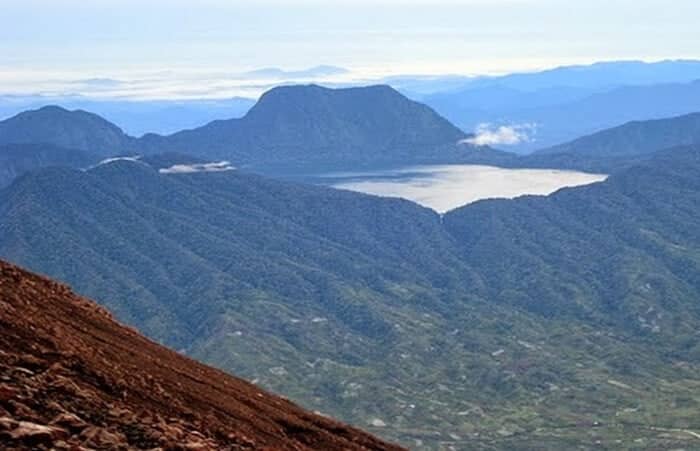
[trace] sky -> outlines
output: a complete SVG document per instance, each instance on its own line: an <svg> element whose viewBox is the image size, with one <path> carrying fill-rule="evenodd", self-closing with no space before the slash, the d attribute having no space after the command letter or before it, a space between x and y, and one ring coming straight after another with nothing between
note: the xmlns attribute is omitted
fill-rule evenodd
<svg viewBox="0 0 700 451"><path fill-rule="evenodd" d="M172 83L195 87L197 83L215 81L238 73L262 67L296 69L324 64L348 67L355 78L394 74L496 74L599 61L626 59L653 60L700 57L700 29L696 23L700 13L698 0L401 0L199 0L0 0L0 87L0 93L30 91L34 85L50 91L54 85L70 80L101 78L138 80L162 76Z"/></svg>

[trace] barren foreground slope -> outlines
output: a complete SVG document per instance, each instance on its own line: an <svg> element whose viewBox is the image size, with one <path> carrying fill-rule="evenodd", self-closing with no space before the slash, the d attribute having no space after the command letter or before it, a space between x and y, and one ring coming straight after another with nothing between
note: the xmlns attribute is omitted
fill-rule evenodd
<svg viewBox="0 0 700 451"><path fill-rule="evenodd" d="M400 449L353 428L305 411L290 402L262 391L253 385L196 362L152 342L135 331L116 322L107 311L87 299L77 296L66 286L35 275L0 260L0 443L3 449L86 449L79 446L95 449L244 449L305 450L309 449L378 450Z"/></svg>

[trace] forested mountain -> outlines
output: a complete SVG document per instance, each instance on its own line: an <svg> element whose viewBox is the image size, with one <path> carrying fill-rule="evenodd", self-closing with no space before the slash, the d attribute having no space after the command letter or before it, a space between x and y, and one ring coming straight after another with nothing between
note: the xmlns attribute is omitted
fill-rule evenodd
<svg viewBox="0 0 700 451"><path fill-rule="evenodd" d="M505 284L514 293L531 294L523 297L515 296L510 300L547 316L567 310L580 318L602 312L601 322L615 321L617 313L630 315L621 319L618 327L648 328L647 320L625 304L643 301L649 312L673 308L674 304L700 288L697 278L700 274L695 253L700 237L694 225L699 220L693 211L700 201L700 183L697 178L700 167L700 154L697 147L673 148L658 154L653 159L610 177L609 182L562 190L550 197L524 197L513 201L499 200L478 203L452 211L445 218L445 226L461 245L464 260L476 263L494 262L496 266L481 264L480 272L487 278L487 286L496 289L488 297L497 298ZM659 327L656 333L682 334L683 318L675 318L673 325L654 322ZM694 312L697 306L691 303L683 308ZM665 278L675 273L674 283ZM660 316L672 321L667 312ZM675 247L675 243L683 243L682 249ZM671 294L674 288L682 291ZM550 277L535 277L544 274Z"/></svg>
<svg viewBox="0 0 700 451"><path fill-rule="evenodd" d="M660 448L684 446L688 429L697 428L698 340L700 281L700 150L680 147L654 157L652 161L615 174L604 183L561 191L549 197L527 197L509 201L482 201L442 216L409 202L271 180L237 172L161 173L148 161L112 161L85 172L55 168L25 175L0 193L0 255L73 284L79 292L96 297L122 318L162 342L288 395L305 405L415 447L457 446L474 448L561 449L598 440L607 447L634 438Z"/></svg>
<svg viewBox="0 0 700 451"><path fill-rule="evenodd" d="M83 111L69 111L63 108L55 106L48 106L35 110L27 111L0 122L0 145L11 144L49 144L68 149L77 149L101 156L108 156L128 152L131 147L131 138L115 125L94 114Z"/></svg>
<svg viewBox="0 0 700 451"><path fill-rule="evenodd" d="M566 153L584 157L600 158L633 157L648 154L665 147L683 146L700 143L700 113L693 113L684 116L645 121L633 121L617 127L579 138L571 142L538 151L538 155Z"/></svg>
<svg viewBox="0 0 700 451"><path fill-rule="evenodd" d="M426 106L409 100L388 86L373 86L360 88L332 89L311 85L274 88L263 95L255 106L241 119L216 121L202 127L165 137L150 135L139 141L140 148L149 153L167 151L180 152L208 158L226 158L239 165L251 165L257 169L288 166L312 168L316 166L345 166L377 164L409 164L434 161L445 162L458 160L471 146L456 144L467 135Z"/></svg>
<svg viewBox="0 0 700 451"><path fill-rule="evenodd" d="M486 152L473 151L462 161L466 163L481 164L513 168L550 168L579 170L593 172L610 173L626 169L651 158L659 149L700 144L700 112L687 115L657 120L635 121L590 135L553 147L540 150L528 155L519 155L490 149Z"/></svg>
<svg viewBox="0 0 700 451"><path fill-rule="evenodd" d="M253 385L196 362L152 342L133 330L116 322L108 312L91 301L73 294L69 287L27 272L0 260L0 381L0 442L5 450L110 449L114 450L181 449L226 450L265 449L288 450L400 450L364 433L301 409L288 401L264 392Z"/></svg>
<svg viewBox="0 0 700 451"><path fill-rule="evenodd" d="M9 144L0 146L0 188L8 185L17 177L29 171L50 166L65 166L75 168L82 168L98 162L100 158L83 151L74 149L67 149L47 144Z"/></svg>
<svg viewBox="0 0 700 451"><path fill-rule="evenodd" d="M338 169L377 168L425 163L451 163L482 164L514 168L527 167L583 170L595 172L611 172L629 167L660 148L695 143L700 137L698 114L649 121L633 122L525 156L464 143L466 135L425 106L411 101L386 86L332 90L315 86L295 86L274 89L266 94L244 118L213 122L203 127L166 136L148 135L140 139L127 136L117 127L93 114L50 107L24 113L0 123L0 142L13 143L0 146L0 187L28 170L52 165L84 168L108 156L123 155L156 155L163 152L195 155L201 161L209 161L213 158L229 160L234 166L270 175L300 175Z"/></svg>
<svg viewBox="0 0 700 451"><path fill-rule="evenodd" d="M462 162L474 148L453 145L466 135L427 107L409 100L387 86L341 89L330 89L312 85L283 87L270 90L245 118L239 119L252 105L252 100L237 98L205 101L93 101L79 97L19 99L0 100L0 111L21 104L33 106L53 100L78 111L70 111L57 107L47 107L22 113L0 123L0 143L49 143L60 147L80 149L104 156L133 152L154 153L177 151L209 158L230 158L238 165L253 165L258 170L303 166L314 168L322 166L372 165ZM461 88L415 97L469 133L480 124L527 126L529 138L510 149L533 150L567 141L633 120L646 120L689 113L698 110L700 97L700 63L692 61L668 61L659 63L621 62L560 68L542 72L495 77L465 78ZM142 141L129 137L117 126L83 110L97 113L137 135L150 131L169 133L219 119L205 126L167 136L149 135ZM410 81L398 78L386 80L401 88ZM449 84L457 82L448 76Z"/></svg>
<svg viewBox="0 0 700 451"><path fill-rule="evenodd" d="M227 118L242 117L256 102L252 99L237 97L221 99L165 99L151 100L111 99L88 97L80 95L54 95L4 96L0 95L0 119L5 119L27 110L40 108L47 105L61 105L64 109L89 111L102 117L116 125L129 135L137 137L147 133L155 133L168 134L201 126L218 119Z"/></svg>
<svg viewBox="0 0 700 451"><path fill-rule="evenodd" d="M94 114L81 111L69 111L59 107L47 107L22 113L0 123L0 144L29 144L59 147L65 150L51 154L43 151L41 160L72 167L78 155L68 157L66 149L76 149L102 158L123 155L171 153L184 153L206 160L214 158L230 160L233 165L264 173L299 172L344 168L372 167L393 164L446 163L463 161L476 153L481 160L486 155L500 156L500 152L459 142L468 136L426 106L412 101L386 86L344 89L330 89L312 85L275 88L264 95L244 118L214 121L202 127L166 136L148 134L139 139L127 135L115 125ZM18 155L14 152L7 154L0 170L6 174L19 174L21 169L33 166L10 158ZM27 161L28 155L21 155Z"/></svg>
<svg viewBox="0 0 700 451"><path fill-rule="evenodd" d="M460 92L448 92L426 97L422 100L465 131L472 131L480 124L489 122L493 125L528 126L528 138L508 149L526 152L551 146L632 121L642 121L686 114L700 110L700 80L688 82L663 83L635 86L612 84L608 87L589 88L560 85L543 86L533 90L525 90L496 84L479 87L471 87ZM622 77L618 83L626 83Z"/></svg>

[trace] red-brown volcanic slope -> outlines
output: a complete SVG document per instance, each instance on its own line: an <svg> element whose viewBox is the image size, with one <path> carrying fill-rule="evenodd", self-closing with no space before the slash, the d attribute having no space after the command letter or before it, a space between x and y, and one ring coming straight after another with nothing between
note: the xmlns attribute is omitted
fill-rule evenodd
<svg viewBox="0 0 700 451"><path fill-rule="evenodd" d="M253 385L187 358L152 342L135 331L116 322L108 312L91 301L73 294L68 287L0 261L0 449L184 449L219 450L234 449L299 450L401 450L363 432L303 410L288 401L265 392Z"/></svg>

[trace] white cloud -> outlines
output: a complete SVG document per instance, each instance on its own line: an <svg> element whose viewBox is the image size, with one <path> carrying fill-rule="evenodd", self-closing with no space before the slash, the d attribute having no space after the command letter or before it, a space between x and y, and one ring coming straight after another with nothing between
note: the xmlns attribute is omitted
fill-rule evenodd
<svg viewBox="0 0 700 451"><path fill-rule="evenodd" d="M482 123L477 126L473 136L459 142L462 143L481 146L491 145L489 146L500 145L515 145L524 142L529 142L536 131L536 125L531 123L511 125L505 125L495 126L489 123Z"/></svg>
<svg viewBox="0 0 700 451"><path fill-rule="evenodd" d="M159 170L160 173L165 174L178 174L204 172L217 172L230 171L235 169L235 167L231 165L229 161L219 161L221 162L216 162L196 164L180 164L174 165L168 168L163 168Z"/></svg>
<svg viewBox="0 0 700 451"><path fill-rule="evenodd" d="M127 156L113 157L105 159L104 159L98 163L95 167L107 164L118 161L126 161L143 163L139 161L141 157L140 155L135 155L137 156Z"/></svg>

